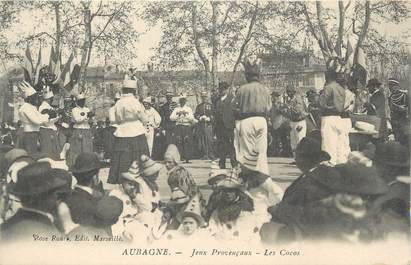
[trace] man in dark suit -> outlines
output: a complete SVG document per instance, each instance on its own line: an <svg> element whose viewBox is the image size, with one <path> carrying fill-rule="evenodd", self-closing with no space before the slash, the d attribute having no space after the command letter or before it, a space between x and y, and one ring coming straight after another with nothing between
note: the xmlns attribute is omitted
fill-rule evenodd
<svg viewBox="0 0 411 265"><path fill-rule="evenodd" d="M229 87L228 83L224 82L219 82L219 91L220 97L216 100L215 113L214 129L214 133L217 139L217 151L219 159L219 165L222 169L226 168L225 161L226 163L226 157L229 156L231 165L234 168L237 164L235 154L233 141L234 139L234 125L235 121L234 116L234 100L233 96L229 91Z"/></svg>
<svg viewBox="0 0 411 265"><path fill-rule="evenodd" d="M381 124L379 128L379 139L384 140L389 134L390 109L389 107L388 100L381 85L383 84L377 80L379 79L373 78L368 81L367 87L371 96L368 104L366 104L367 114L370 115L375 115L381 119Z"/></svg>
<svg viewBox="0 0 411 265"><path fill-rule="evenodd" d="M163 104L160 108L161 123L160 126L165 134L166 138L167 145L166 146L173 143L174 139L175 122L170 120L170 118L171 114L176 107L177 107L177 103L173 101L173 95L170 91L166 93L166 98L167 102Z"/></svg>
<svg viewBox="0 0 411 265"><path fill-rule="evenodd" d="M66 202L70 210L73 221L78 224L92 226L96 224L95 214L97 202L102 198L104 192L102 188L102 184L98 176L99 170L101 166L97 155L93 153L82 153L77 157L72 169L72 172L77 181L77 183L71 195L66 198Z"/></svg>
<svg viewBox="0 0 411 265"><path fill-rule="evenodd" d="M22 206L15 214L1 225L1 240L4 242L19 241L23 240L29 242L35 241L47 237L51 240L51 236L56 235L64 235L58 228L59 223L64 228L63 220L57 219L58 197L60 193L67 191L68 180L57 176L53 174L49 162L36 162L21 169L18 174L18 179L17 183L13 184L9 187L9 192L16 196L20 199Z"/></svg>

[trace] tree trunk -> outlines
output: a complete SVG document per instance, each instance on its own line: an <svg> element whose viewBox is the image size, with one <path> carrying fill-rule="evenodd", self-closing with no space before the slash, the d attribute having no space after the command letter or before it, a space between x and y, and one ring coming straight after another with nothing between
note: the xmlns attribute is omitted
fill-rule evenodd
<svg viewBox="0 0 411 265"><path fill-rule="evenodd" d="M89 7L90 3L83 3L83 7L84 7L83 11L85 30L84 43L82 49L81 64L80 69L79 88L79 92L84 92L85 88L84 89L86 78L86 74L87 74L86 70L90 60L92 44L91 39L91 14L90 9Z"/></svg>
<svg viewBox="0 0 411 265"><path fill-rule="evenodd" d="M212 90L217 90L218 86L218 52L219 46L218 27L217 23L218 19L218 2L213 2L211 3L212 7Z"/></svg>
<svg viewBox="0 0 411 265"><path fill-rule="evenodd" d="M192 21L193 39L196 50L203 64L205 73L206 80L205 83L205 89L208 90L208 85L210 69L209 61L203 51L198 37L197 20L197 7L195 1L193 4L192 17Z"/></svg>
<svg viewBox="0 0 411 265"><path fill-rule="evenodd" d="M367 34L370 20L371 13L370 6L370 1L366 1L365 6L365 19L363 24L362 27L355 50L354 55L353 65L356 65L358 62L358 54L364 40Z"/></svg>

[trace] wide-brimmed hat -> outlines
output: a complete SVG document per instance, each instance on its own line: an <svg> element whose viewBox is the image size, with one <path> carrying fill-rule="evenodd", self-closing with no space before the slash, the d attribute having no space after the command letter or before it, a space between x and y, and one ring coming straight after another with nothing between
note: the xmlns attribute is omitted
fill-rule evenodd
<svg viewBox="0 0 411 265"><path fill-rule="evenodd" d="M201 215L200 201L198 196L194 196L190 201L183 212L177 216L178 219L181 223L185 217L191 217L198 221L199 227L201 227L205 225L205 223L204 219Z"/></svg>
<svg viewBox="0 0 411 265"><path fill-rule="evenodd" d="M311 137L304 137L298 144L296 148L296 153L302 154L302 155L308 159L313 159L317 160L322 161L330 160L331 158L329 154L321 149L321 142L320 142L315 139Z"/></svg>
<svg viewBox="0 0 411 265"><path fill-rule="evenodd" d="M123 211L123 202L119 199L113 196L103 196L97 203L96 207L95 216L101 223L101 225L111 225L115 223Z"/></svg>
<svg viewBox="0 0 411 265"><path fill-rule="evenodd" d="M330 176L320 175L314 175L313 178L322 184L337 192L352 194L363 195L377 195L386 193L388 191L388 187L384 180L379 176L377 170L373 167L368 167L364 165L347 163L348 164L344 164L336 165L335 168L339 173L339 175Z"/></svg>
<svg viewBox="0 0 411 265"><path fill-rule="evenodd" d="M144 176L148 177L153 175L159 172L163 166L160 164L154 161L149 157L146 155L142 155L141 158L141 163L142 169L141 171Z"/></svg>
<svg viewBox="0 0 411 265"><path fill-rule="evenodd" d="M49 163L45 162L36 162L23 167L18 173L17 182L9 187L8 191L12 194L19 196L30 196L42 194L53 190L67 186L68 182L62 178L56 177L51 173L51 167Z"/></svg>
<svg viewBox="0 0 411 265"><path fill-rule="evenodd" d="M131 181L136 181L137 178L141 177L141 172L139 166L138 161L133 161L129 168L127 172L125 172L121 173L122 180L123 179Z"/></svg>
<svg viewBox="0 0 411 265"><path fill-rule="evenodd" d="M98 169L100 169L102 166L97 155L94 153L80 153L82 154L78 155L73 166L72 166L71 170L74 174L79 173L83 173Z"/></svg>
<svg viewBox="0 0 411 265"><path fill-rule="evenodd" d="M404 167L408 167L410 163L409 150L398 142L392 141L388 142L384 142L377 145L373 160L380 163L393 166Z"/></svg>
<svg viewBox="0 0 411 265"><path fill-rule="evenodd" d="M16 148L12 149L6 153L5 152L4 158L6 162L7 165L9 166L15 161L18 159L26 157L29 157L28 152L23 149Z"/></svg>
<svg viewBox="0 0 411 265"><path fill-rule="evenodd" d="M383 84L378 80L379 79L373 78L369 80L367 84L367 87L378 87Z"/></svg>
<svg viewBox="0 0 411 265"><path fill-rule="evenodd" d="M124 80L123 84L123 88L126 88L137 89L137 80L133 80L129 79L130 80Z"/></svg>
<svg viewBox="0 0 411 265"><path fill-rule="evenodd" d="M350 133L360 134L369 135L374 135L378 134L378 131L376 130L374 125L370 123L360 121L356 121L353 128L351 128Z"/></svg>

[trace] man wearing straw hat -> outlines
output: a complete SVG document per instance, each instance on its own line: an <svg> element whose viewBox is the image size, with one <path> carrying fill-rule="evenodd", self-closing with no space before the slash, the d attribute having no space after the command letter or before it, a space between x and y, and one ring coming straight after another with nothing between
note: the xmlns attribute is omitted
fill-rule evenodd
<svg viewBox="0 0 411 265"><path fill-rule="evenodd" d="M53 101L54 95L50 88L47 88L46 92L43 95L43 99L44 99L39 108L39 111L43 114L48 114L50 118L49 122L45 124L40 126L40 147L42 153L47 154L51 158L56 159L60 158L59 155L61 150L59 150L59 141L57 133L57 128L55 124L59 118L55 110L50 106Z"/></svg>
<svg viewBox="0 0 411 265"><path fill-rule="evenodd" d="M108 183L114 184L118 184L121 173L126 172L134 160L139 160L142 154L150 155L146 135L146 130L144 126L147 122L147 117L144 112L144 107L134 95L137 88L137 80L125 80L123 84L122 93L121 97L114 106L115 120L117 127L114 133L115 138L114 143L114 148L111 160L111 165L108 179Z"/></svg>
<svg viewBox="0 0 411 265"><path fill-rule="evenodd" d="M24 96L25 103L20 107L19 112L19 117L22 122L23 132L20 145L19 147L26 150L29 155L39 152L39 144L40 136L39 134L40 126L46 124L49 120L49 115L40 113L37 108L39 107L39 96L35 89L31 85L24 81L20 86Z"/></svg>

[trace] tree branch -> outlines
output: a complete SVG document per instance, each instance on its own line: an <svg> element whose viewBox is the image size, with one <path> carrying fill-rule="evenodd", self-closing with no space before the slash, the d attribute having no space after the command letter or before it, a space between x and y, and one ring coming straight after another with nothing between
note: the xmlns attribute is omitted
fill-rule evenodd
<svg viewBox="0 0 411 265"><path fill-rule="evenodd" d="M209 71L209 61L206 57L203 51L202 51L198 36L197 21L197 8L196 3L193 3L192 18L192 22L193 38L196 50L200 58L203 63L206 73L210 72Z"/></svg>
<svg viewBox="0 0 411 265"><path fill-rule="evenodd" d="M371 15L370 2L371 1L367 0L365 4L365 18L361 31L360 35L359 35L355 51L354 56L354 66L358 61L358 53L361 46L367 34L370 20Z"/></svg>
<svg viewBox="0 0 411 265"><path fill-rule="evenodd" d="M102 1L100 1L99 4L97 11L93 14L91 16L90 20L91 22L94 18L94 17L98 15L102 7Z"/></svg>
<svg viewBox="0 0 411 265"><path fill-rule="evenodd" d="M114 12L109 18L101 31L93 38L92 37L91 43L92 43L100 37L104 32L108 26L115 17L122 9L124 7L125 3L124 1L120 6L119 9Z"/></svg>
<svg viewBox="0 0 411 265"><path fill-rule="evenodd" d="M332 45L331 41L329 38L327 31L325 27L325 24L323 20L322 14L323 8L322 9L322 4L320 1L316 1L316 7L318 23L319 23L320 32L324 40L324 47L326 52L328 56L331 56L333 48Z"/></svg>
<svg viewBox="0 0 411 265"><path fill-rule="evenodd" d="M240 49L240 52L233 69L231 80L230 84L232 85L234 81L236 71L241 61L245 51L247 45L251 39L252 35L252 31L254 27L258 13L259 2L257 1L255 5L255 7L254 12L249 25L247 35Z"/></svg>

